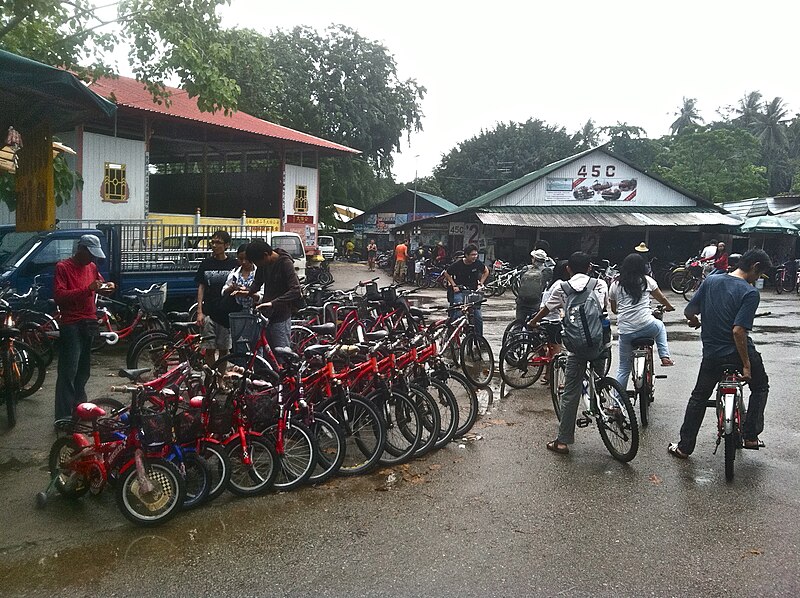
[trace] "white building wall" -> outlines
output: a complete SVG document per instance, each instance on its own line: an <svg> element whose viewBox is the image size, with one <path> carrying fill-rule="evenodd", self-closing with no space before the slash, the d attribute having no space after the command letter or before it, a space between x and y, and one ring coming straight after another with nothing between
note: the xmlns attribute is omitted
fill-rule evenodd
<svg viewBox="0 0 800 598"><path fill-rule="evenodd" d="M283 201L284 211L283 230L298 233L303 240L306 247L316 246L316 238L319 221L319 196L318 173L317 169L290 165L286 165L284 173ZM297 186L305 186L307 189L308 213L296 213L294 204ZM292 216L309 216L314 219L308 223L290 222Z"/></svg>
<svg viewBox="0 0 800 598"><path fill-rule="evenodd" d="M604 205L633 207L638 206L695 206L697 202L600 151L596 151L560 168L536 181L492 202L493 206L524 206L583 205L587 206ZM583 186L590 188L596 182L600 183L609 182L614 188L620 181L636 179L635 195L631 198L631 190L621 191L619 199L613 200L604 199L600 193L596 193L591 199L576 199L570 186L577 188ZM569 190L560 192L552 188L559 184L566 185Z"/></svg>
<svg viewBox="0 0 800 598"><path fill-rule="evenodd" d="M143 219L145 215L145 142L141 141L125 139L85 132L83 144L83 172L84 184L82 196L82 219L101 219L110 220ZM102 190L106 162L122 164L126 165L126 177L129 195L127 201L118 203L103 201Z"/></svg>

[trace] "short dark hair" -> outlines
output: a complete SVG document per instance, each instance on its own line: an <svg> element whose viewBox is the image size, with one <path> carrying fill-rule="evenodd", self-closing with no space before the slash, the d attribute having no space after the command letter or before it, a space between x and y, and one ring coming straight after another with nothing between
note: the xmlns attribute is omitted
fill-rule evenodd
<svg viewBox="0 0 800 598"><path fill-rule="evenodd" d="M473 252L478 252L478 247L474 244L469 244L464 248L464 252L465 256L466 256Z"/></svg>
<svg viewBox="0 0 800 598"><path fill-rule="evenodd" d="M217 230L211 235L211 239L217 238L221 240L226 245L230 244L231 240L231 236L227 231L223 230Z"/></svg>
<svg viewBox="0 0 800 598"><path fill-rule="evenodd" d="M714 244L715 245L719 242L715 239L713 237L708 243L708 245Z"/></svg>
<svg viewBox="0 0 800 598"><path fill-rule="evenodd" d="M772 267L772 263L770 258L766 252L763 249L756 248L746 251L739 260L737 268L745 272L750 271L756 263L760 264L759 272L764 272Z"/></svg>
<svg viewBox="0 0 800 598"><path fill-rule="evenodd" d="M564 281L569 280L570 276L567 270L568 262L567 260L560 260L555 266L553 272L553 281Z"/></svg>
<svg viewBox="0 0 800 598"><path fill-rule="evenodd" d="M246 248L246 255L248 260L252 262L262 258L265 254L269 256L273 251L272 247L264 241L256 240L248 244Z"/></svg>
<svg viewBox="0 0 800 598"><path fill-rule="evenodd" d="M585 252L577 251L570 255L568 262L569 267L573 274L580 273L588 273L591 265L590 257Z"/></svg>
<svg viewBox="0 0 800 598"><path fill-rule="evenodd" d="M548 253L550 252L550 243L543 239L541 239L535 243L534 249L541 249Z"/></svg>
<svg viewBox="0 0 800 598"><path fill-rule="evenodd" d="M237 249L237 254L241 253L246 252L247 248L249 244L245 243L243 244L241 244Z"/></svg>

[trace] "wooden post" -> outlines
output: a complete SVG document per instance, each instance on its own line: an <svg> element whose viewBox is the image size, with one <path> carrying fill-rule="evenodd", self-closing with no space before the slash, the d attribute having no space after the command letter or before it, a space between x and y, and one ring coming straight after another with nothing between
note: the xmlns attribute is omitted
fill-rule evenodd
<svg viewBox="0 0 800 598"><path fill-rule="evenodd" d="M55 225L55 210L52 135L49 123L42 122L23 137L24 146L20 152L19 166L16 172L15 183L17 200L16 221L16 231L21 232L32 232L52 229Z"/></svg>

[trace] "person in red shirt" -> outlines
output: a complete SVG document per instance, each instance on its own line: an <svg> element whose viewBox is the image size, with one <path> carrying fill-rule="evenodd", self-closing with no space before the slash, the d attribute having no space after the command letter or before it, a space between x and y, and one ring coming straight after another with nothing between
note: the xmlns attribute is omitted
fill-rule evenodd
<svg viewBox="0 0 800 598"><path fill-rule="evenodd" d="M717 247L717 251L714 257L713 265L714 267L712 274L727 273L729 265L728 262L728 254L726 251L725 243L719 242Z"/></svg>
<svg viewBox="0 0 800 598"><path fill-rule="evenodd" d="M114 283L105 283L96 266L95 259L106 258L96 235L83 235L79 240L74 256L56 263L53 295L61 313L60 344L55 399L55 420L70 418L76 406L86 400L85 386L90 376L90 354L93 338L98 333L95 300L96 292L109 293L115 291Z"/></svg>
<svg viewBox="0 0 800 598"><path fill-rule="evenodd" d="M408 248L404 240L401 238L395 248L395 258L394 281L398 283L404 282L406 277L406 265L408 254Z"/></svg>

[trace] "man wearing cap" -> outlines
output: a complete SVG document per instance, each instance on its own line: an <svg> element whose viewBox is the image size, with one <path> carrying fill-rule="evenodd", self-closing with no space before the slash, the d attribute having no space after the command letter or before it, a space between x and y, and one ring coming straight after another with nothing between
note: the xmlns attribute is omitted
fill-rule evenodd
<svg viewBox="0 0 800 598"><path fill-rule="evenodd" d="M74 256L56 263L53 294L60 311L61 320L58 370L55 394L55 420L70 418L77 404L86 401L85 387L90 375L90 358L92 342L98 331L95 301L96 293L112 293L115 288L114 283L105 283L96 266L95 260L105 258L98 236L86 234L80 238Z"/></svg>
<svg viewBox="0 0 800 598"><path fill-rule="evenodd" d="M530 253L532 265L521 274L516 302L516 312L515 319L523 323L528 321L539 309L543 291L547 288L552 277L552 268L546 267L547 253L542 249L535 249Z"/></svg>
<svg viewBox="0 0 800 598"><path fill-rule="evenodd" d="M652 267L650 263L649 253L649 249L647 245L643 241L633 249L645 260L645 274L652 277Z"/></svg>

